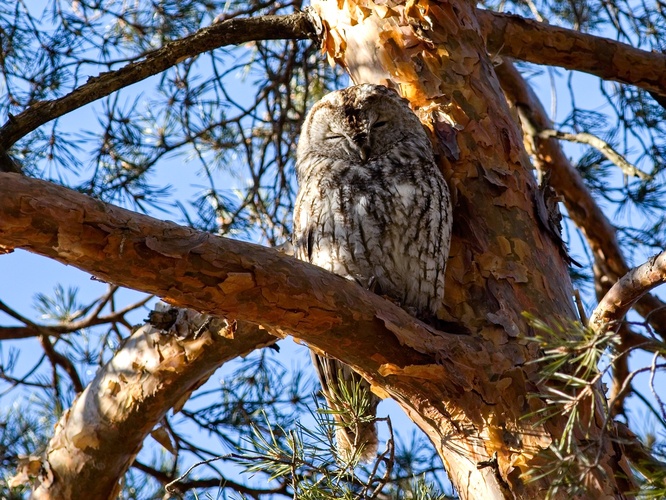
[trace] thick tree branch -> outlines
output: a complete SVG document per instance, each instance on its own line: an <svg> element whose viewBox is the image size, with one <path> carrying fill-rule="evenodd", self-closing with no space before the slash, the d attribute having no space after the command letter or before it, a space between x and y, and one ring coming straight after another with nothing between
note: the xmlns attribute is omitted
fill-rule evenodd
<svg viewBox="0 0 666 500"><path fill-rule="evenodd" d="M284 39L303 39L308 37L313 30L307 15L301 11L287 16L264 16L253 18L239 18L227 20L201 29L188 37L168 43L163 47L145 55L142 60L131 63L118 70L106 72L88 79L87 83L58 99L36 103L18 115L11 117L0 130L0 156L18 140L31 131L48 122L130 85L162 72L183 60L226 45L237 45L250 41ZM0 171L15 171L10 160L2 160L0 164Z"/></svg>
<svg viewBox="0 0 666 500"><path fill-rule="evenodd" d="M590 318L589 326L598 331L611 329L616 330L626 314L633 304L651 289L666 282L666 250L660 254L652 257L645 263L633 269L615 283L600 302Z"/></svg>
<svg viewBox="0 0 666 500"><path fill-rule="evenodd" d="M283 39L304 39L312 36L314 29L307 14L298 12L284 16L264 16L253 18L237 18L223 21L201 29L189 36L169 43L159 49L144 55L141 61L133 62L118 70L106 72L90 78L87 83L58 99L36 103L18 115L11 117L0 130L0 172L18 172L21 168L4 152L22 137L44 124L123 88L166 70L184 59L227 45L238 45L249 41ZM539 64L561 66L569 69L587 72L606 79L635 85L666 97L666 55L643 51L616 41L561 28L516 16L478 9L477 14L489 52Z"/></svg>
<svg viewBox="0 0 666 500"><path fill-rule="evenodd" d="M507 14L502 14L479 9L477 15L490 53L543 65L558 66L568 69L589 73L604 79L634 85L662 96L666 96L666 55L655 52L647 52L620 42Z"/></svg>
<svg viewBox="0 0 666 500"><path fill-rule="evenodd" d="M528 149L534 156L535 166L540 170L550 172L550 181L552 186L564 199L564 203L571 218L583 233L602 272L613 283L629 272L629 267L617 241L615 229L605 215L589 192L580 174L570 162L555 139L540 139L539 132L544 129L552 129L552 124L538 98L513 65L506 59L504 63L494 68L507 98L520 112ZM647 319L655 331L666 339L666 308L664 303L655 296L646 293L634 306L637 312Z"/></svg>
<svg viewBox="0 0 666 500"><path fill-rule="evenodd" d="M481 430L488 429L479 410L489 404L506 406L515 402L511 378L493 378L493 362L480 340L467 335L454 335L433 331L393 304L345 279L267 248L213 236L108 205L62 187L14 174L0 174L0 245L20 247L92 272L98 278L168 298L170 302L192 309L264 325L271 332L282 335L291 334L351 365L371 382L376 393L395 398L428 433L432 440L453 451L448 460L477 461L478 453L462 451L471 431L468 426L459 424L463 412L472 416ZM533 456L534 448L550 442L534 429L524 437L527 456ZM505 419L517 418L506 409Z"/></svg>
<svg viewBox="0 0 666 500"><path fill-rule="evenodd" d="M337 332L349 340L350 330L368 331L381 337L400 335L400 340L421 353L431 353L441 346L459 344L462 337L453 335L419 340L417 333L422 334L427 327L396 306L344 279L268 248L211 235L108 205L71 190L43 181L23 178L16 174L0 174L0 246L22 248L80 268L103 280L168 298L172 303L221 316L228 315L295 334L334 354L345 355L337 341L318 339L325 332ZM396 342L394 346L397 360L405 350ZM353 356L357 362L366 358L365 353ZM385 325L371 325L380 317ZM424 359L414 353L411 362ZM388 347L383 341L382 352ZM395 328L391 335L388 328Z"/></svg>
<svg viewBox="0 0 666 500"><path fill-rule="evenodd" d="M269 345L275 341L275 337L252 325L245 323L233 323L222 330L213 332L207 331L195 340L184 340L146 325L134 333L75 401L56 426L54 435L47 448L43 470L49 470L51 474L41 479L31 498L87 498L106 499L117 498L118 478L123 475L134 459L147 435L172 407L183 401L221 365L226 361L248 353L260 346ZM178 326L179 330L197 327L200 314L188 313Z"/></svg>

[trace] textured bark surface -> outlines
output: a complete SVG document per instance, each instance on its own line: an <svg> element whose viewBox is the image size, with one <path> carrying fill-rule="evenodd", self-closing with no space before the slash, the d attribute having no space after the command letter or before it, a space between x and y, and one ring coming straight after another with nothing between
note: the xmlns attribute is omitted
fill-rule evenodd
<svg viewBox="0 0 666 500"><path fill-rule="evenodd" d="M557 66L588 73L604 79L634 85L663 96L666 96L666 55L658 52L647 52L617 41L543 23L513 15L477 10L478 19L487 42L488 52L494 56L506 56L516 59L544 65Z"/></svg>
<svg viewBox="0 0 666 500"><path fill-rule="evenodd" d="M489 16L462 2L408 2L391 7L364 2L342 1L319 3L328 56L348 68L356 82L386 83L399 88L431 131L441 154L441 165L456 196L454 238L448 270L446 299L440 312L454 334L430 330L392 304L341 279L268 249L208 235L110 206L57 186L8 174L0 174L0 246L24 248L85 270L102 279L166 297L172 303L263 325L275 335L291 334L351 365L370 380L378 395L394 397L434 442L462 498L542 498L549 480L526 484L520 475L543 461L537 454L561 434L561 422L554 420L540 426L523 417L541 404L527 395L538 390L538 366L524 364L537 356L536 347L521 336L531 332L521 314L524 310L546 320L574 319L568 273L557 243L539 223L535 206L539 196L517 127L510 115L482 41L480 20L492 51L505 42L512 55L529 60L537 56L522 53L521 44L534 48L537 35L544 37L543 61L584 70L587 58L563 59L575 44L586 43L584 37L567 46L558 28L539 26L511 18L489 27ZM265 332L239 329L235 348L222 339L205 338L191 344L160 338L137 337L137 346L126 346L62 420L52 444L48 459L78 476L58 476L66 488L78 486L89 497L108 498L145 437L165 411L224 360L267 340ZM42 123L170 66L191 53L246 39L303 37L307 30L304 16L298 15L298 23L287 26L280 19L265 33L250 29L211 44L212 27L199 38L164 48L142 62L92 80L86 89L53 102L36 105L2 128L0 143L7 145ZM662 82L650 66L651 55L643 52L634 74L625 72L635 52L623 59L615 41L603 53L613 54L610 78L652 88ZM620 489L613 476L625 466L618 450L603 448L599 471L589 475L589 486L597 497L617 495ZM125 348L137 355L150 347L164 359L126 369L133 383L126 386L113 376L113 363L126 363ZM604 252L604 262L618 278L629 268L601 236L595 251ZM586 438L596 440L601 432L594 422ZM38 493L45 498L63 497L46 488ZM93 491L88 481L105 482ZM63 496L85 497L71 490ZM592 217L582 207L580 216Z"/></svg>
<svg viewBox="0 0 666 500"><path fill-rule="evenodd" d="M403 402L410 415L435 441L444 439L447 446L463 448L473 428L458 419L460 412L457 399L471 397L475 421L483 424L487 403L507 405L506 399L514 400L512 377L520 375L510 372L500 379L489 379L490 368L501 360L471 336L438 332L426 327L397 306L346 280L268 248L213 236L108 205L71 190L46 182L5 173L0 175L0 249L22 248L88 271L100 279L161 296L176 305L263 325L276 335L290 334L344 361L368 378L379 395ZM497 488L492 468L478 469L468 455L455 454L448 463L454 471L466 470L465 464L472 464L477 480L469 483L466 493L476 498L489 488L477 489L480 483ZM221 364L219 359L197 363L200 373L207 373ZM130 459L137 450L120 452L122 461ZM165 413L173 401L163 401L157 405ZM506 436L510 436L512 418L507 414ZM499 449L501 436L494 434L494 443ZM501 490L496 488L492 496L500 495ZM150 426L135 434L147 433ZM468 483L461 475L457 481ZM526 438L531 442L542 437Z"/></svg>
<svg viewBox="0 0 666 500"><path fill-rule="evenodd" d="M194 389L207 380L214 370L226 361L248 353L261 346L272 344L276 339L265 331L247 323L231 326L215 333L205 332L197 340L184 340L157 330L150 325L143 326L126 341L110 362L105 365L58 422L46 453L44 469L49 471L30 498L40 499L117 498L120 486L119 482L141 448L147 435L162 419L169 409L185 401ZM180 330L193 330L199 323L192 316L176 323Z"/></svg>
<svg viewBox="0 0 666 500"><path fill-rule="evenodd" d="M549 176L551 184L562 197L568 213L574 222L581 230L592 251L598 271L610 285L628 273L630 269L616 238L615 229L587 189L580 174L565 155L558 141L539 137L539 130L552 128L552 123L537 97L511 62L505 62L495 68L508 101L519 110L528 151L533 155L536 168ZM648 293L642 296L634 306L637 312L642 315L662 338L666 338L666 308L660 299Z"/></svg>
<svg viewBox="0 0 666 500"><path fill-rule="evenodd" d="M538 366L524 364L538 356L534 345L525 340L531 329L521 315L526 311L549 322L575 320L570 279L556 239L550 236L536 216L539 194L519 131L502 94L480 32L475 9L465 2L404 2L390 8L367 1L314 2L323 20L326 50L330 59L347 67L355 83L382 83L398 88L431 130L441 152L443 170L454 192L454 234L447 274L444 318L466 335L479 340L491 363L478 365L474 377L478 382L476 389L439 402L429 395L424 399L398 400L434 442L457 490L462 498L542 498L547 482L526 483L520 475L540 463L539 451L549 446L563 431L556 418L541 425L524 416L538 408L539 403L527 395L538 390ZM608 445L601 452L601 468L589 475L589 488L599 496L619 494L618 486L611 480L621 459ZM592 423L588 437L601 435L602 430ZM416 406L420 415L428 415L427 422L413 414Z"/></svg>

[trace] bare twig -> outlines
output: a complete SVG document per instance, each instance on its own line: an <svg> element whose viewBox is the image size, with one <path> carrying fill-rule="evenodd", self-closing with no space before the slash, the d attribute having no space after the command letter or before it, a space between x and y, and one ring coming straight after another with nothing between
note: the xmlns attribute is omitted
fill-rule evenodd
<svg viewBox="0 0 666 500"><path fill-rule="evenodd" d="M47 335L41 335L39 339L42 346L47 356L55 368L56 365L62 367L68 375L72 383L74 389L77 394L82 393L84 386L72 361L61 353L57 351L49 339Z"/></svg>
<svg viewBox="0 0 666 500"><path fill-rule="evenodd" d="M610 161L619 167L625 175L637 177L644 180L651 179L651 176L642 171L628 161L609 144L598 137L592 134L582 132L574 134L551 129L544 129L539 132L538 136L543 139L554 138L588 145L596 149L600 152Z"/></svg>
<svg viewBox="0 0 666 500"><path fill-rule="evenodd" d="M54 337L79 331L83 329L106 324L121 323L126 325L125 315L143 306L152 299L154 295L148 295L144 298L119 310L106 315L99 315L104 307L118 288L117 286L111 286L109 292L99 299L99 302L92 312L84 318L77 321L66 322L56 325L41 325L31 321L14 311L0 300L0 309L17 320L23 322L26 326L6 327L0 327L0 340L19 339L38 337L45 335Z"/></svg>

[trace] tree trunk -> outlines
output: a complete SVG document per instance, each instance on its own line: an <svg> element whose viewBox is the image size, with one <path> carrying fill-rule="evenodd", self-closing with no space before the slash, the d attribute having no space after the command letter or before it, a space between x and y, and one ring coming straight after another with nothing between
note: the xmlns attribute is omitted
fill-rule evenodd
<svg viewBox="0 0 666 500"><path fill-rule="evenodd" d="M443 318L463 334L482 340L486 361L475 366L473 390L437 401L434 394L392 395L430 437L462 498L539 498L554 477L526 483L522 474L546 464L539 452L561 437L563 423L553 419L543 425L526 416L543 404L529 395L539 390L539 367L527 364L540 354L526 339L532 331L522 313L527 312L554 325L575 321L571 284L558 235L549 234L549 221L540 220L538 203L543 203L518 128L511 116L485 48L473 4L462 1L399 2L391 7L362 0L312 2L322 21L325 48L331 60L344 65L355 83L382 83L400 90L433 134L434 142L440 153L441 167L454 193L454 232L447 276ZM592 496L617 495L623 487L615 482L621 459L606 440L600 451L599 468L591 468L586 478ZM586 439L601 438L604 432L600 419L591 422ZM624 472L632 477L623 462Z"/></svg>

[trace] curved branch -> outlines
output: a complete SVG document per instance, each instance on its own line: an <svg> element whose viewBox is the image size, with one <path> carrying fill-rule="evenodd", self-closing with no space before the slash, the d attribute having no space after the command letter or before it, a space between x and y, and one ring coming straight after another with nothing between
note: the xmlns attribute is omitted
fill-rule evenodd
<svg viewBox="0 0 666 500"><path fill-rule="evenodd" d="M54 119L130 85L162 72L183 60L226 45L235 45L258 40L293 39L305 39L314 31L306 13L298 12L293 14L282 16L270 15L254 18L237 18L224 21L204 28L185 38L168 43L158 50L145 54L141 61L133 62L118 70L106 72L88 79L87 83L61 98L36 103L18 115L11 117L0 130L0 153L8 149L23 136L42 125ZM15 171L10 160L6 160L7 167L0 171Z"/></svg>
<svg viewBox="0 0 666 500"><path fill-rule="evenodd" d="M40 180L23 178L17 174L0 172L0 246L22 248L51 258L91 273L99 279L168 298L171 303L220 316L228 315L281 330L313 342L317 347L349 359L336 340L323 341L323 333L343 334L348 339L351 330L372 332L364 342L376 334L381 341L383 355L387 354L385 336L400 336L400 341L421 353L431 353L446 345L460 344L460 336L448 335L426 341L418 339L428 328L400 308L347 280L269 248L203 233L106 204L74 191ZM394 346L396 358L401 359L405 350L397 341ZM357 366L373 348L353 357ZM411 361L416 362L424 359L415 353ZM385 326L374 324L380 318Z"/></svg>
<svg viewBox="0 0 666 500"><path fill-rule="evenodd" d="M589 326L595 330L600 331L610 329L616 330L626 314L633 304L651 289L666 282L666 251L652 257L645 263L631 270L611 287L590 317Z"/></svg>
<svg viewBox="0 0 666 500"><path fill-rule="evenodd" d="M193 489L218 488L232 489L242 495L246 495L255 498L262 496L276 495L280 494L286 497L291 497L285 482L276 487L270 488L261 488L257 487L253 488L231 480L225 477L215 477L199 479L181 480L174 483L171 475L144 464L136 460L131 466L149 475L164 485L170 483L172 490L182 494Z"/></svg>
<svg viewBox="0 0 666 500"><path fill-rule="evenodd" d="M4 302L0 300L0 310L17 320L23 322L24 326L0 327L0 340L19 339L38 337L43 335L55 337L95 326L120 322L125 322L125 315L143 306L154 297L148 296L119 310L100 316L102 310L117 287L112 287L111 291L99 299L99 302L93 311L84 318L79 320L63 322L56 325L41 325L31 321L9 308Z"/></svg>
<svg viewBox="0 0 666 500"><path fill-rule="evenodd" d="M168 43L163 47L145 55L141 61L133 62L118 70L103 73L96 77L90 77L87 83L61 98L36 103L18 115L12 116L0 129L0 172L20 172L20 168L7 156L6 151L23 136L46 123L123 88L166 70L184 59L227 45L235 45L255 40L302 39L310 37L316 31L308 15L302 11L289 15L279 16L271 15L254 18L238 18L226 20L201 29L188 37ZM546 24L516 16L478 9L477 14L489 52L539 64L552 65L590 73L605 79L631 84L666 97L666 55L643 51L616 41Z"/></svg>
<svg viewBox="0 0 666 500"><path fill-rule="evenodd" d="M149 324L142 327L129 338L60 419L47 448L42 469L51 472L41 479L31 498L39 499L62 498L84 498L109 499L117 497L118 478L123 475L134 459L147 435L172 407L183 401L224 362L250 352L258 347L272 344L276 338L253 325L235 322L213 333L207 331L196 340L182 340L174 334L166 334ZM200 326L201 314L186 313L177 324L178 333L184 330L197 330Z"/></svg>
<svg viewBox="0 0 666 500"><path fill-rule="evenodd" d="M632 164L623 156L614 149L610 144L598 137L592 134L583 132L577 133L569 133L557 130L549 129L544 129L539 132L539 137L543 139L553 138L588 145L596 149L610 161L621 169L625 176L630 176L637 177L643 180L651 179L651 176L642 171Z"/></svg>
<svg viewBox="0 0 666 500"><path fill-rule="evenodd" d="M514 400L506 396L507 378L491 380L492 373L482 368L493 363L481 340L467 335L457 335L434 331L395 305L347 280L269 248L219 237L141 215L103 203L71 190L46 182L6 173L0 175L0 245L19 247L83 269L100 279L168 298L170 303L204 312L260 324L276 335L290 334L350 365L370 381L374 392L396 399L433 440L451 451L448 460L473 461L479 459L462 445L470 439L470 427L459 424L461 412L478 415L478 409L489 401L499 405ZM547 442L547 436L528 437L535 443Z"/></svg>
<svg viewBox="0 0 666 500"><path fill-rule="evenodd" d="M666 55L660 53L644 51L620 42L523 18L515 15L497 13L479 9L477 15L490 53L543 65L559 66L567 69L585 72L605 79L633 85L662 96L666 96Z"/></svg>
<svg viewBox="0 0 666 500"><path fill-rule="evenodd" d="M564 203L571 218L583 233L599 266L604 275L614 282L630 271L617 240L615 229L605 215L588 190L580 174L570 162L555 139L540 139L539 134L540 130L552 128L552 124L541 103L515 67L506 59L495 70L508 100L519 110L528 148L534 156L536 169L550 172L550 181L552 186L564 199ZM666 338L666 306L660 299L647 293L634 306L637 312L649 321L652 327L662 338Z"/></svg>

